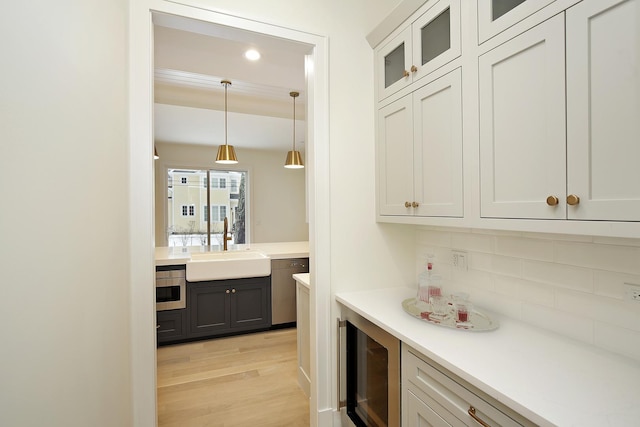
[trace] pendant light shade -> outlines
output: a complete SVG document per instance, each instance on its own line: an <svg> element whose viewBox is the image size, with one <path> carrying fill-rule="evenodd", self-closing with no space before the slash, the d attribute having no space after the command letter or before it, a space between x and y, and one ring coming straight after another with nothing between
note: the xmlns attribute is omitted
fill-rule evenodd
<svg viewBox="0 0 640 427"><path fill-rule="evenodd" d="M295 98L299 96L299 92L290 92L290 95L293 99L293 149L287 153L286 161L284 166L285 168L296 169L304 168L304 166L300 152L295 149Z"/></svg>
<svg viewBox="0 0 640 427"><path fill-rule="evenodd" d="M234 147L227 144L227 90L229 85L230 87L231 82L227 80L223 80L221 83L225 88L225 107L224 114L225 144L220 146L218 150L215 162L221 164L234 164L238 163Z"/></svg>
<svg viewBox="0 0 640 427"><path fill-rule="evenodd" d="M154 160L155 160L159 159L159 155L158 154L157 149L154 145Z"/></svg>

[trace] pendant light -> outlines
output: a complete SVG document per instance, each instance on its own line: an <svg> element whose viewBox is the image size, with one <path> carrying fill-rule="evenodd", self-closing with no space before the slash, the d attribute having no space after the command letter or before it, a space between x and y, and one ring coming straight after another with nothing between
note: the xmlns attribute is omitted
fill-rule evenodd
<svg viewBox="0 0 640 427"><path fill-rule="evenodd" d="M229 85L230 87L231 82L227 80L220 81L225 88L225 105L224 116L225 140L225 144L220 146L219 146L215 162L221 164L234 164L238 163L236 156L234 147L227 144L227 90Z"/></svg>
<svg viewBox="0 0 640 427"><path fill-rule="evenodd" d="M159 158L159 156L156 148L154 145L154 160L160 159Z"/></svg>
<svg viewBox="0 0 640 427"><path fill-rule="evenodd" d="M285 164L284 168L296 169L305 168L299 151L296 151L295 146L295 98L299 96L298 92L292 91L294 92L290 92L290 95L293 99L293 150L289 151L287 155Z"/></svg>

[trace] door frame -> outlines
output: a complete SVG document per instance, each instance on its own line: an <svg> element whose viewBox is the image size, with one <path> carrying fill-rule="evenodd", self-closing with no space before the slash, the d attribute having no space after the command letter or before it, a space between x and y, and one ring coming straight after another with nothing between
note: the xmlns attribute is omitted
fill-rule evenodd
<svg viewBox="0 0 640 427"><path fill-rule="evenodd" d="M218 12L204 7L161 0L141 0L130 2L129 40L129 232L131 342L131 407L133 426L155 426L157 421L156 386L156 351L154 277L154 185L153 150L153 14L162 13L264 34L312 45L312 50L306 59L308 103L307 125L307 182L311 289L310 302L311 344L317 348L332 348L330 321L331 296L330 273L330 245L329 124L329 80L328 41L326 37ZM332 357L319 357L311 351L311 378L312 382L310 405L311 426L333 425L332 384Z"/></svg>

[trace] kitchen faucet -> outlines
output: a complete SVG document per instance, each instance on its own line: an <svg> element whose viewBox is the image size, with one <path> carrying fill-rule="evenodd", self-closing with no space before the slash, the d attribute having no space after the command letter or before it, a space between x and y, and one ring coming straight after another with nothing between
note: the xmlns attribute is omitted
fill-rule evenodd
<svg viewBox="0 0 640 427"><path fill-rule="evenodd" d="M223 251L227 251L228 250L228 246L227 242L232 239L231 237L227 237L228 231L228 218L224 216L224 222L223 220L224 225L223 232Z"/></svg>

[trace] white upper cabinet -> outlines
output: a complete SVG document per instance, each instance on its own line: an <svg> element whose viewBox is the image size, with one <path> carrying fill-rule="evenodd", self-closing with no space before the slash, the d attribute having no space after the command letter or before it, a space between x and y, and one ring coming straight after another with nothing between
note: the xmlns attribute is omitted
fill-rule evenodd
<svg viewBox="0 0 640 427"><path fill-rule="evenodd" d="M482 217L521 218L565 218L564 205L565 185L565 97L564 38L564 16L560 14L479 57L481 212Z"/></svg>
<svg viewBox="0 0 640 427"><path fill-rule="evenodd" d="M640 221L640 83L640 31L638 23L640 15L640 0L586 0L567 10L567 137L568 193L579 197L579 203L568 208L568 217L572 219L595 220Z"/></svg>
<svg viewBox="0 0 640 427"><path fill-rule="evenodd" d="M638 20L638 0L583 0L565 12L561 13L479 57L481 217L626 221L640 221L640 87L638 83L640 67Z"/></svg>
<svg viewBox="0 0 640 427"><path fill-rule="evenodd" d="M461 72L458 68L379 110L378 128L378 202L380 215L461 217L463 213L462 144L462 111Z"/></svg>
<svg viewBox="0 0 640 427"><path fill-rule="evenodd" d="M429 0L420 10L425 12L405 27L390 40L383 44L376 52L376 67L378 100L381 100L427 75L459 56L461 51L460 32L460 0Z"/></svg>
<svg viewBox="0 0 640 427"><path fill-rule="evenodd" d="M494 36L524 19L556 0L477 0L478 20L478 33L479 43L482 43Z"/></svg>

